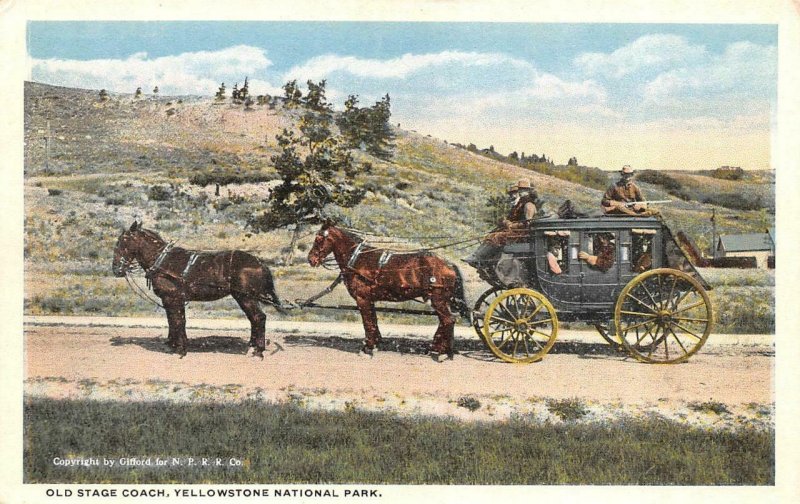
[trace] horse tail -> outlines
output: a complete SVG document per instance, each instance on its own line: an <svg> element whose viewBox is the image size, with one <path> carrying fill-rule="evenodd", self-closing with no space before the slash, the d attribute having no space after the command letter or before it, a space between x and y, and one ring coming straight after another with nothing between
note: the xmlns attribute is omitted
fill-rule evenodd
<svg viewBox="0 0 800 504"><path fill-rule="evenodd" d="M259 300L274 307L280 314L287 314L286 310L276 292L273 277L271 271L263 260L259 259L262 268L263 276L263 289L259 296Z"/></svg>
<svg viewBox="0 0 800 504"><path fill-rule="evenodd" d="M456 275L456 281L454 291L451 300L451 308L456 311L465 319L469 321L471 318L471 311L465 297L465 292L463 278L461 273L458 267L454 265L451 265Z"/></svg>

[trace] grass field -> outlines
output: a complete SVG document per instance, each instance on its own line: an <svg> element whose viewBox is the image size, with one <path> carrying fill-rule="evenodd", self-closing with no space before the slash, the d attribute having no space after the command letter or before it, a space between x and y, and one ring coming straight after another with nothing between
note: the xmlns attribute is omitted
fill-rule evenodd
<svg viewBox="0 0 800 504"><path fill-rule="evenodd" d="M446 484L774 485L774 432L745 428L735 431L711 431L679 425L660 418L634 419L614 425L558 424L535 424L524 418L497 424L467 424L449 420L426 418L407 419L355 410L333 413L304 411L293 405L280 406L262 403L214 404L125 403L44 399L30 399L25 402L24 478L26 483L72 482L77 483L349 483ZM86 457L146 460L183 460L166 466L68 467L53 464L54 459L77 459ZM187 459L222 459L221 467L188 466Z"/></svg>

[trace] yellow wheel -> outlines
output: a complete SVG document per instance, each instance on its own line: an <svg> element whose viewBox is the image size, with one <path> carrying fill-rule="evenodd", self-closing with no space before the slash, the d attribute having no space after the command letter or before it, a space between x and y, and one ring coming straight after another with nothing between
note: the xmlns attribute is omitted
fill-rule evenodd
<svg viewBox="0 0 800 504"><path fill-rule="evenodd" d="M472 323L475 331L481 339L485 341L485 337L483 329L485 316L488 309L491 304L503 291L503 289L493 287L483 293L478 299L473 308Z"/></svg>
<svg viewBox="0 0 800 504"><path fill-rule="evenodd" d="M622 291L615 306L615 325L616 333L626 351L640 361L651 363L676 363L685 361L702 347L710 334L713 318L711 302L701 284L690 275L681 271L667 268L662 268L645 272L632 279Z"/></svg>
<svg viewBox="0 0 800 504"><path fill-rule="evenodd" d="M542 294L527 288L516 288L503 292L492 301L485 314L482 328L484 340L495 356L507 362L518 363L529 363L541 360L552 347L557 337L558 323L556 312L552 305Z"/></svg>

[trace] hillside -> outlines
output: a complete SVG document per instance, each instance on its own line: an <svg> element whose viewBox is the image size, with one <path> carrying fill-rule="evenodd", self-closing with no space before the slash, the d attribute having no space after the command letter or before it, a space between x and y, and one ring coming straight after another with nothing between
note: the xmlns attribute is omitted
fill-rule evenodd
<svg viewBox="0 0 800 504"><path fill-rule="evenodd" d="M101 103L96 92L25 83L25 254L27 274L25 310L40 312L68 312L75 307L59 306L57 299L80 296L104 300L84 310L97 312L138 311L148 304L129 305L125 282L110 277L112 250L118 234L138 216L149 227L187 247L203 249L245 248L275 262L290 240L287 231L256 234L245 228L246 218L264 207L269 184L231 184L215 196L213 187L202 188L188 183L193 174L216 167L242 173L258 172L268 178L276 176L269 159L277 150L275 135L293 124L298 112L258 105L251 111L206 97L143 97L113 94ZM384 236L407 238L412 245L450 242L481 235L490 229L486 200L520 178L529 178L553 211L567 198L580 210L596 213L601 191L488 158L437 139L398 129L395 155L390 163L356 153L375 167L361 182L369 191L364 203L353 209L341 210L354 227ZM677 201L661 209L672 229L686 231L701 247L709 244L711 206L695 202ZM763 211L734 211L717 206L717 226L720 233L755 232L773 225L774 216ZM312 292L327 281L332 273L297 265L275 273L303 281L299 290ZM675 199L658 186L640 184L648 199ZM467 249L447 248L441 253L455 260L467 254L474 245ZM737 191L737 182L727 182L729 191ZM49 156L44 146L49 124Z"/></svg>

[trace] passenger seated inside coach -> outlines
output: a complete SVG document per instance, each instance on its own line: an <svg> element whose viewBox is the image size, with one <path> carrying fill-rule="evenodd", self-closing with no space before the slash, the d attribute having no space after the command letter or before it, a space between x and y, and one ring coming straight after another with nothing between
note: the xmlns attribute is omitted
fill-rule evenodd
<svg viewBox="0 0 800 504"><path fill-rule="evenodd" d="M633 272L641 273L652 268L652 245L654 230L640 230L634 229L632 232L632 255L631 268Z"/></svg>
<svg viewBox="0 0 800 504"><path fill-rule="evenodd" d="M598 233L590 235L592 238L591 244L591 253L583 251L579 252L578 258L586 262L589 266L602 272L608 271L614 263L615 259L615 246L614 235L611 233Z"/></svg>
<svg viewBox="0 0 800 504"><path fill-rule="evenodd" d="M548 231L544 233L547 237L547 251L546 258L548 269L553 275L559 275L567 271L568 267L568 262L564 259L567 257L567 253L569 242L569 231Z"/></svg>

